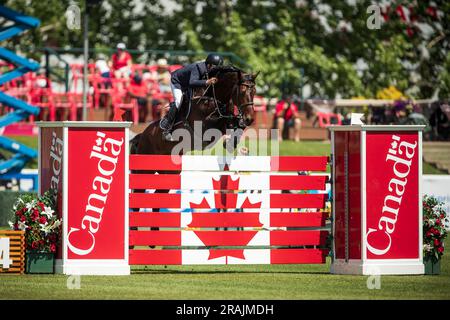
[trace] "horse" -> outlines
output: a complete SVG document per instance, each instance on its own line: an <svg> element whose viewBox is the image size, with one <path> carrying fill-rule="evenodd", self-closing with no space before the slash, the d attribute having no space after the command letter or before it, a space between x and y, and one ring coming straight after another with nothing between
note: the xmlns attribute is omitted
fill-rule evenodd
<svg viewBox="0 0 450 320"><path fill-rule="evenodd" d="M246 73L233 66L222 66L213 68L208 74L209 77L218 77L218 82L209 86L204 90L195 90L189 94L183 95L182 103L174 123L174 138L177 129L186 129L191 138L190 148L180 150L178 154L183 155L186 151L211 148L220 140L216 139L212 142L206 141L201 137L195 136L195 122L200 121L202 128L201 132L211 129L218 129L223 137L229 128L233 130L239 129L243 130L253 123L255 115L253 99L256 92L255 81L258 73L254 74ZM133 138L130 142L130 154L153 154L168 155L172 154L173 148L180 142L164 140L160 126L160 119L150 123L144 131ZM239 137L232 140L232 147L236 148ZM167 193L171 190L155 190L155 193ZM150 173L147 171L133 170L133 173ZM178 172L167 172L161 171L160 173L180 174ZM201 143L195 143L194 139L200 139ZM138 189L134 192L146 192L142 189ZM225 139L222 147L227 148ZM158 230L158 227L151 227L151 230ZM238 106L236 115L234 106ZM159 208L153 211L158 212Z"/></svg>
<svg viewBox="0 0 450 320"><path fill-rule="evenodd" d="M224 136L228 129L244 129L253 123L255 115L253 100L256 91L255 80L258 74L248 74L233 66L214 67L209 73L209 77L218 77L218 82L214 85L210 85L203 91L195 90L190 94L185 94L174 124L174 133L179 129L186 129L191 138L190 148L180 150L178 154L183 154L187 151L211 148L217 143L218 139L212 142L204 140L202 136L195 136L194 127L196 121L200 121L202 126L201 133L213 128L218 129ZM130 154L171 154L178 141L168 141L164 140L160 126L160 119L150 123L144 131L133 138L130 142ZM202 143L195 143L194 139L200 139ZM233 111L236 104L237 114ZM235 140L234 147L238 144Z"/></svg>

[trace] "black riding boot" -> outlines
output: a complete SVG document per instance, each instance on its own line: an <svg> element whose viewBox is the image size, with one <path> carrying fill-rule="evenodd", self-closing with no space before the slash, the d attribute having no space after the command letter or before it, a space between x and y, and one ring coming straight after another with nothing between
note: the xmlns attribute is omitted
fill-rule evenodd
<svg viewBox="0 0 450 320"><path fill-rule="evenodd" d="M170 108L169 110L164 117L160 122L160 128L162 129L162 133L165 140L169 141L173 141L171 132L173 127L174 122L177 114L178 109L177 108L175 102L171 102L173 103L170 103Z"/></svg>

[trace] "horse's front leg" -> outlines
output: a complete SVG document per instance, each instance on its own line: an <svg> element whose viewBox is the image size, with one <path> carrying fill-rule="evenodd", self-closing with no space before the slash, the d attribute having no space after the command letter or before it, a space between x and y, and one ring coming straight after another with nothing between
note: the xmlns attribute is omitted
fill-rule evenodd
<svg viewBox="0 0 450 320"><path fill-rule="evenodd" d="M237 125L238 119L234 119L229 122L228 127L224 136L224 140L223 147L228 151L226 152L232 153L237 147L243 135L244 131L244 130Z"/></svg>

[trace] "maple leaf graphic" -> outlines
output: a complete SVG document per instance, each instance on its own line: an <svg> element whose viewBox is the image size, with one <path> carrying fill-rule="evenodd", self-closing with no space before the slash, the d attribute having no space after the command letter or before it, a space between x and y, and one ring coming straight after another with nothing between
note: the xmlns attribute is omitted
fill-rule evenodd
<svg viewBox="0 0 450 320"><path fill-rule="evenodd" d="M221 175L219 180L212 179L213 187L214 191L218 191L214 195L216 209L220 209L237 208L237 202L238 194L234 192L232 194L232 190L239 190L239 177L234 181L230 175ZM233 232L227 231L218 232L214 235L200 231L193 231L206 247L210 247L217 243L217 237L220 236L222 241L227 244L231 242L236 246L246 246L254 237L258 231ZM244 249L236 249L218 250L210 249L208 260L225 257L227 264L228 262L228 257L233 257L241 259L245 259L244 253ZM193 209L204 209L211 208L205 197L200 203L194 203L190 202L190 207ZM248 208L261 208L261 202L251 203L247 196L241 207ZM258 218L254 222L254 227L263 227ZM195 224L195 215L193 215L193 219L189 227ZM223 192L222 190L225 190L229 192Z"/></svg>

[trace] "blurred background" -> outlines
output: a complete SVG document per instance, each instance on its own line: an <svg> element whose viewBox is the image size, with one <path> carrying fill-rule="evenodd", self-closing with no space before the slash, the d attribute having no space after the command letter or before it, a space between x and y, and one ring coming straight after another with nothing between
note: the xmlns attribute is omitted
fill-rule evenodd
<svg viewBox="0 0 450 320"><path fill-rule="evenodd" d="M32 147L36 145L34 121L82 120L85 105L88 120L113 120L115 115L124 113L123 119L133 121L132 132L141 132L149 122L163 116L172 97L170 90L170 73L186 64L205 59L209 52L219 52L227 62L250 72L259 72L255 108L257 116L253 127L282 130L282 140L323 142L328 143L328 126L349 124L351 112L364 113L363 121L368 124L426 124L424 140L434 142L424 146L424 158L430 165L430 173L446 173L450 170L449 123L450 62L449 45L450 1L387 1L337 0L248 1L234 0L201 1L123 0L66 1L0 0L0 5L40 20L40 24L17 36L1 39L0 46L39 63L39 68L0 85L1 91L38 108L40 112L2 126L0 133ZM88 25L87 94L83 100L84 26L86 14ZM5 75L18 66L13 62L0 58L0 74ZM8 115L12 108L6 104L0 104L0 116ZM0 14L0 25L4 28L11 25L11 20ZM6 159L10 154L1 152ZM31 168L37 165L31 160Z"/></svg>

